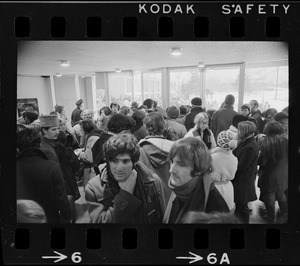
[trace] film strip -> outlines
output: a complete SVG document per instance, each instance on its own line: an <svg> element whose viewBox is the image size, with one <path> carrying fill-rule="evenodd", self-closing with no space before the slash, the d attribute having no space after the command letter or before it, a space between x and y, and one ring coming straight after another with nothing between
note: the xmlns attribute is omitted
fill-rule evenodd
<svg viewBox="0 0 300 266"><path fill-rule="evenodd" d="M47 1L41 2L0 2L1 98L1 111L2 117L1 138L3 146L1 160L1 230L3 263L11 264L163 264L298 264L300 260L300 193L299 164L300 152L299 133L299 119L300 111L298 102L300 63L299 45L300 41L300 2L279 1L245 2L240 1L154 2L150 1L106 2L68 2L62 3ZM288 54L289 121L290 128L289 139L289 211L288 222L284 224L157 224L92 224L88 223L68 224L19 224L16 219L16 167L15 144L11 136L15 136L15 126L18 80L18 44L25 41L37 41L124 42L182 42L282 42L287 44Z"/></svg>

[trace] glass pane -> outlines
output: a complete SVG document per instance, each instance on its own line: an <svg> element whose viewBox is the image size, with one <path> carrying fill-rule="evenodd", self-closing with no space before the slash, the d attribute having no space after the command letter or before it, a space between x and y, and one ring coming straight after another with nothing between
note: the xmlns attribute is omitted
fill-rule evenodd
<svg viewBox="0 0 300 266"><path fill-rule="evenodd" d="M178 107L182 105L190 105L191 99L195 97L200 95L200 76L199 72L197 68L185 68L187 69L181 68L183 69L170 70L170 106L174 105Z"/></svg>
<svg viewBox="0 0 300 266"><path fill-rule="evenodd" d="M244 102L247 103L254 99L259 102L259 108L262 113L269 108L275 108L279 112L288 105L288 66L275 67L253 68L246 68L245 92L244 97Z"/></svg>
<svg viewBox="0 0 300 266"><path fill-rule="evenodd" d="M239 80L239 76L240 70L239 66L229 66L227 67L216 67L210 68L209 66L206 70L206 77L205 98L206 110L212 109L217 110L220 108L227 94L232 94L235 98L234 110L238 111L238 102Z"/></svg>
<svg viewBox="0 0 300 266"><path fill-rule="evenodd" d="M150 98L158 102L158 106L162 106L161 84L161 81L162 77L161 72L146 72L148 73L143 73L143 85L144 95L143 100Z"/></svg>
<svg viewBox="0 0 300 266"><path fill-rule="evenodd" d="M143 101L142 94L142 75L141 71L134 71L133 78L134 78L133 82L134 91L133 95L134 101L138 102L139 105L141 105Z"/></svg>
<svg viewBox="0 0 300 266"><path fill-rule="evenodd" d="M125 106L130 106L131 101L132 97L132 78L131 73L127 72L122 72L124 73L110 73L108 76L108 85L110 96L110 101L108 102L117 102L120 106L127 105Z"/></svg>

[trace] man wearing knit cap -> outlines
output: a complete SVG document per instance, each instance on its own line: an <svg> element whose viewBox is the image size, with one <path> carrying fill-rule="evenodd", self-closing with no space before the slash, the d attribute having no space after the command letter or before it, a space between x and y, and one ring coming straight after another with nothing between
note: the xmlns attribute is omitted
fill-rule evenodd
<svg viewBox="0 0 300 266"><path fill-rule="evenodd" d="M235 115L239 114L235 111L233 106L235 101L235 97L230 94L225 97L225 99L223 107L213 113L212 118L212 127L211 129L213 132L216 140L218 135L221 131L229 129L230 125L232 125L232 120Z"/></svg>
<svg viewBox="0 0 300 266"><path fill-rule="evenodd" d="M39 117L41 129L42 136L41 139L41 148L47 156L49 160L59 163L58 160L55 150L55 139L56 141L59 133L59 120L58 116L54 115L45 115Z"/></svg>
<svg viewBox="0 0 300 266"><path fill-rule="evenodd" d="M75 103L77 106L73 111L71 115L71 123L72 127L81 121L82 119L80 115L82 111L84 108L84 101L81 99L80 99Z"/></svg>
<svg viewBox="0 0 300 266"><path fill-rule="evenodd" d="M190 112L186 117L185 122L185 126L187 130L188 131L195 126L194 121L195 116L199 113L204 111L202 107L202 99L199 97L194 97L191 101L192 108Z"/></svg>

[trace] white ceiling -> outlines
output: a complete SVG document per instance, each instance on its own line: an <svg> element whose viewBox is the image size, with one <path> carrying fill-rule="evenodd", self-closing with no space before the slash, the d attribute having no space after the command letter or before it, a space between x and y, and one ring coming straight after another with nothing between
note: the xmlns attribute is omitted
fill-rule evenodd
<svg viewBox="0 0 300 266"><path fill-rule="evenodd" d="M282 60L287 61L288 57L288 47L286 43L280 42L207 42L185 41L23 41L18 43L18 75L41 76L48 76L56 73L69 74L91 74L97 72L102 72L113 71L117 68L124 70L138 70L160 68L164 67L195 66L201 61L208 65L247 62L261 62ZM173 47L182 47L182 55L177 57L171 56L169 50ZM60 60L70 60L70 67L64 68L60 66Z"/></svg>

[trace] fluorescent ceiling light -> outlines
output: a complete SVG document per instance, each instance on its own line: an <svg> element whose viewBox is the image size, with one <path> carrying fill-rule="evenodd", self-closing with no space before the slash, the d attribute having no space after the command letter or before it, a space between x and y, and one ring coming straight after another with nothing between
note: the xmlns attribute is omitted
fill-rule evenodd
<svg viewBox="0 0 300 266"><path fill-rule="evenodd" d="M171 48L170 51L171 55L174 56L178 56L182 54L182 48Z"/></svg>
<svg viewBox="0 0 300 266"><path fill-rule="evenodd" d="M64 67L69 67L70 65L69 61L65 60L61 60L61 66Z"/></svg>
<svg viewBox="0 0 300 266"><path fill-rule="evenodd" d="M205 66L204 62L199 62L198 64L198 68L204 68Z"/></svg>

